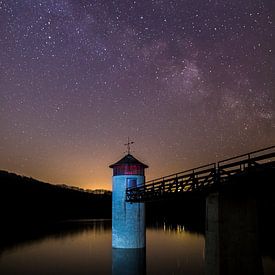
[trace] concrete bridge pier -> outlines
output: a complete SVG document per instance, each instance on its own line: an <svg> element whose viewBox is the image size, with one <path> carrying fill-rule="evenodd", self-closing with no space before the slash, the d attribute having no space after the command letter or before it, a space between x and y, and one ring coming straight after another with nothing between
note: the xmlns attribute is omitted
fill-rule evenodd
<svg viewBox="0 0 275 275"><path fill-rule="evenodd" d="M258 219L258 211L257 202L254 195L243 192L237 193L230 190L226 190L211 194L206 198L206 229L205 252L205 267L207 275L241 275L246 274L255 275L263 274L263 270L259 248Z"/></svg>

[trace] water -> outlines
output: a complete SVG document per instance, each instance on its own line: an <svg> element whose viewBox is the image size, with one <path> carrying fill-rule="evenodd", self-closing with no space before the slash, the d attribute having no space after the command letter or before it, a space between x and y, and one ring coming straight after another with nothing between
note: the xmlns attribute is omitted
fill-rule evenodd
<svg viewBox="0 0 275 275"><path fill-rule="evenodd" d="M0 252L0 274L91 274L148 274L185 274L192 275L199 274L207 274L205 270L205 239L204 235L199 233L186 231L183 225L177 225L171 226L162 222L157 226L147 228L147 246L146 250L129 250L111 249L111 221L97 220L63 222L55 226L25 229L23 233L20 229L13 228L14 232L1 233ZM275 259L272 260L269 256L265 256L262 262L265 275L275 274Z"/></svg>

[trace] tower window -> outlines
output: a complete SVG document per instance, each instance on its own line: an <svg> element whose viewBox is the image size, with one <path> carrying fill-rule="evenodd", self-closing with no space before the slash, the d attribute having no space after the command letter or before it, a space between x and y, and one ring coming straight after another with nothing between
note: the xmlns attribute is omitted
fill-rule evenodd
<svg viewBox="0 0 275 275"><path fill-rule="evenodd" d="M136 179L128 178L127 181L127 188L132 188L137 187L137 180Z"/></svg>

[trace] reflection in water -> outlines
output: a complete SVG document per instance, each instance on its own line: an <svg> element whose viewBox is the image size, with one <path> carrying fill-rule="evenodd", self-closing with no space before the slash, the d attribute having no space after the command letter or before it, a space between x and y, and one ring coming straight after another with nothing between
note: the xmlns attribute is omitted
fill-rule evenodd
<svg viewBox="0 0 275 275"><path fill-rule="evenodd" d="M111 249L111 221L91 221L75 221L41 228L33 227L25 230L18 234L18 230L11 230L9 235L1 230L0 241L0 274L98 274L156 274L160 275L173 274L186 274L190 275L215 274L205 271L205 259L209 261L209 255L213 254L212 246L205 247L204 236L198 233L187 231L185 226L177 224L159 223L158 225L147 228L147 245L146 252L142 249ZM265 275L275 274L275 259L265 258L263 262ZM242 240L232 248L241 250ZM247 245L250 239L251 243L253 239L249 234L248 238L243 239ZM225 245L230 245L230 237ZM218 257L226 255L221 253ZM219 273L223 275L231 273Z"/></svg>
<svg viewBox="0 0 275 275"><path fill-rule="evenodd" d="M63 222L59 222L50 224L39 224L27 225L15 224L11 226L1 225L0 232L0 255L7 250L11 250L11 249L29 245L45 239L57 239L72 238L76 235L83 234L86 232L93 232L96 234L100 235L101 232L111 231L111 220L98 219L88 220L83 220L71 220Z"/></svg>
<svg viewBox="0 0 275 275"><path fill-rule="evenodd" d="M183 227L172 224L161 224L157 228L153 227L147 229L147 244L146 253L147 275L154 274L162 275L173 274L178 274L199 275L204 274L204 262L203 258L204 252L204 236L197 233L178 230Z"/></svg>
<svg viewBox="0 0 275 275"><path fill-rule="evenodd" d="M145 248L135 249L119 249L113 248L112 251L112 275L145 275L146 273L146 250Z"/></svg>
<svg viewBox="0 0 275 275"><path fill-rule="evenodd" d="M5 247L1 247L3 252L0 256L0 274L80 274L111 274L111 241L111 221L93 221L88 221L61 223L49 226L45 226L49 229L48 235L44 229L43 231L43 226L39 227L24 229L27 234L24 240L21 232L17 238L20 241L16 244L9 241L3 241L6 236L1 235L1 243L5 242ZM33 235L36 239L30 239Z"/></svg>

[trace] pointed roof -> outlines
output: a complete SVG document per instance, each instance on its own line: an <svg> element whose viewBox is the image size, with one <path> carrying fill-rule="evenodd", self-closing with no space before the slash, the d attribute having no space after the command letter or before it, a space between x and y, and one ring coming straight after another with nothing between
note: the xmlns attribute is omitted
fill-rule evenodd
<svg viewBox="0 0 275 275"><path fill-rule="evenodd" d="M147 168L149 167L145 164L141 162L134 157L130 154L125 155L122 159L121 159L115 163L109 166L110 168L114 168L115 166L127 164L134 165L139 165L144 167L142 168Z"/></svg>

